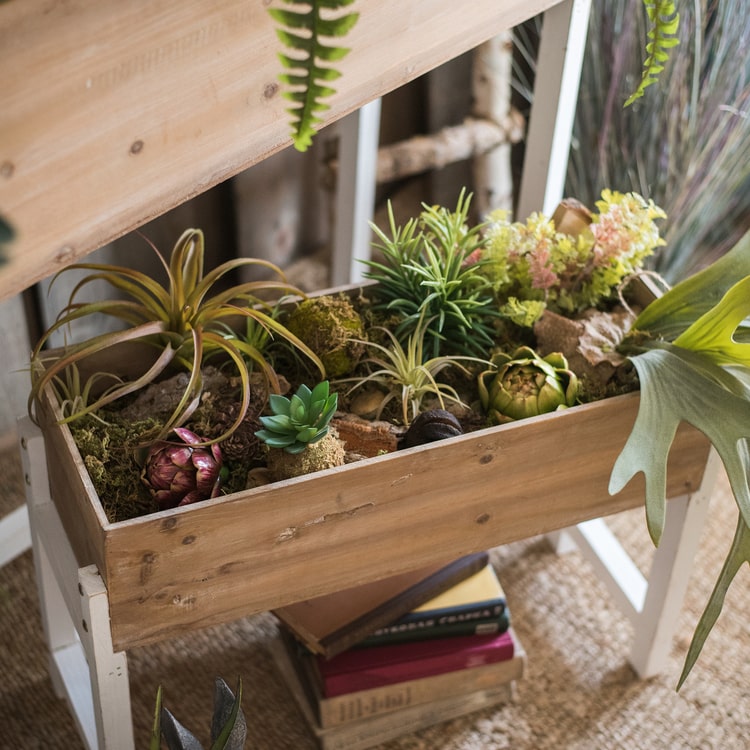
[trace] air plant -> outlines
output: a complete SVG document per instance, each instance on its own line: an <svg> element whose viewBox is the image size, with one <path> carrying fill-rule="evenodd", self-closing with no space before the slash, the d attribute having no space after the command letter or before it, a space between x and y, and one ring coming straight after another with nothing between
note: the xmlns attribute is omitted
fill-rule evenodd
<svg viewBox="0 0 750 750"><path fill-rule="evenodd" d="M202 365L209 356L222 355L234 364L242 384L241 406L233 423L216 441L224 440L242 421L248 408L250 384L247 360L252 361L265 376L274 392L279 390L277 375L252 342L225 336L220 327L226 320L243 316L291 343L309 357L324 375L324 368L315 354L267 312L269 306L259 299L260 292L303 295L285 282L282 272L270 262L253 259L237 259L224 263L204 276L204 236L199 229L188 229L181 235L172 252L169 264L162 260L169 281L165 287L144 273L123 267L89 263L78 264L68 267L92 271L73 288L68 304L37 344L32 354L32 385L29 398L29 412L47 384L53 387L67 369L116 345L131 342L145 342L156 349L155 362L137 378L112 388L65 416L63 422L71 422L151 384L171 366L187 372L189 376L181 398L164 425L160 437L166 436L174 427L184 423L198 405L202 391ZM42 349L53 333L77 319L98 314L114 317L130 326L124 330L100 335L81 343L65 347L52 363ZM213 287L229 273L243 265L261 265L273 271L279 280L246 282L212 294ZM76 302L76 296L85 285L97 279L104 280L129 299L110 299L87 303Z"/></svg>
<svg viewBox="0 0 750 750"><path fill-rule="evenodd" d="M60 374L55 376L53 383L53 387L58 396L61 413L66 418L86 410L93 398L95 392L106 394L109 390L121 386L123 379L113 373L101 372L94 373L84 381L76 363L73 363ZM106 388L102 389L102 381L109 381L110 385ZM103 421L99 415L94 412L93 417L98 420Z"/></svg>
<svg viewBox="0 0 750 750"><path fill-rule="evenodd" d="M421 319L428 321L425 335L430 356L457 353L473 356L481 355L492 347L494 339L493 322L498 316L489 282L481 273L482 260L478 256L483 242L482 225L469 226L467 220L471 197L461 190L455 211L424 204L419 219L412 218L402 227L397 227L390 202L388 206L390 236L372 224L372 228L380 241L375 245L382 253L383 261L365 261L370 269L363 275L378 282L376 308L394 314L399 318L394 334L402 344L415 331Z"/></svg>
<svg viewBox="0 0 750 750"><path fill-rule="evenodd" d="M400 400L402 423L408 426L419 414L426 396L433 396L444 410L446 400L466 408L454 387L437 380L437 376L445 369L455 366L467 376L471 373L461 362L470 362L487 365L485 360L467 356L447 355L425 358L424 341L427 321L420 321L416 330L408 337L406 349L389 329L381 329L390 342L389 346L370 341L362 342L367 348L376 352L363 360L363 365L375 368L363 377L341 379L336 382L340 384L356 380L355 385L348 391L347 395L370 382L386 389L375 416L379 419L387 405L394 400Z"/></svg>

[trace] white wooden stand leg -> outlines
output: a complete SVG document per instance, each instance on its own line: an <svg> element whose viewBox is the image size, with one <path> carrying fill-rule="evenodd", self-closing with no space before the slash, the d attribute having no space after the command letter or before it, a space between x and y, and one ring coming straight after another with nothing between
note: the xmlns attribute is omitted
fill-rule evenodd
<svg viewBox="0 0 750 750"><path fill-rule="evenodd" d="M50 498L43 439L39 430L27 419L21 419L19 424L29 517L44 633L50 652L50 674L56 693L67 699L83 741L90 750L134 750L126 653L113 651L106 589L95 566L79 568L56 509Z"/></svg>
<svg viewBox="0 0 750 750"><path fill-rule="evenodd" d="M0 568L27 550L31 545L31 541L27 508L24 504L0 519Z"/></svg>
<svg viewBox="0 0 750 750"><path fill-rule="evenodd" d="M550 216L563 195L572 132L589 20L591 0L564 0L545 11L544 15L534 85L534 100L530 115L517 213L522 221L533 212L540 211Z"/></svg>
<svg viewBox="0 0 750 750"><path fill-rule="evenodd" d="M381 99L376 99L341 120L337 125L339 137L338 171L335 202L335 216L331 276L331 284L336 286L359 282L363 279L364 266L356 260L370 258L370 223L374 212L381 103Z"/></svg>
<svg viewBox="0 0 750 750"><path fill-rule="evenodd" d="M640 678L646 678L661 672L666 664L690 575L694 557L698 547L719 465L718 455L711 450L701 486L697 491L668 501L665 530L659 546L655 552L648 578L644 577L603 519L593 519L549 536L558 554L569 550L571 541L591 564L619 607L633 621L635 633L629 659Z"/></svg>

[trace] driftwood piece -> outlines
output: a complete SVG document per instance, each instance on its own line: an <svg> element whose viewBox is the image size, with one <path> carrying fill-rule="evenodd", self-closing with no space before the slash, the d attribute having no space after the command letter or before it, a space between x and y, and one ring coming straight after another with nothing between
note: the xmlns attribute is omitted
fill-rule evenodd
<svg viewBox="0 0 750 750"><path fill-rule="evenodd" d="M377 183L383 183L439 168L455 162L489 152L501 144L519 142L523 137L523 118L519 112L513 110L503 122L497 123L490 120L468 117L459 125L445 128L432 135L416 136L394 144L383 146L378 150Z"/></svg>

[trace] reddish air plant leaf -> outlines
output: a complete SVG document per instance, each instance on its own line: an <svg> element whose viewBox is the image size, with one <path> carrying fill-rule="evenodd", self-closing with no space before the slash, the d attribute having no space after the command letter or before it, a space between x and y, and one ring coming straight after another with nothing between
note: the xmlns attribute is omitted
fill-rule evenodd
<svg viewBox="0 0 750 750"><path fill-rule="evenodd" d="M188 504L219 496L221 484L222 454L217 444L205 445L205 440L186 428L175 428L174 432L184 445L175 442L161 441L154 443L148 452L141 475L142 480L162 510Z"/></svg>

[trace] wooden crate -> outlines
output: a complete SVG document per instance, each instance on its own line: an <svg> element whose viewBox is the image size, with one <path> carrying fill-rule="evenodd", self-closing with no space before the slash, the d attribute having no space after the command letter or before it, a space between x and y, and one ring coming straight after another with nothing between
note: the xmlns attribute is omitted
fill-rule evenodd
<svg viewBox="0 0 750 750"><path fill-rule="evenodd" d="M95 0L69 0L57 3L44 0L0 3L0 48L3 52L3 74L0 78L0 211L18 231L9 262L0 271L0 300L10 296L290 144L288 117L278 82L280 44L267 8L271 0ZM353 51L336 66L343 72L324 118L324 126L554 4L556 0L473 0L469 4L448 0L358 0L359 21L344 42Z"/></svg>
<svg viewBox="0 0 750 750"><path fill-rule="evenodd" d="M57 406L48 391L41 409L52 495L80 565L96 563L107 585L115 649L124 649L288 604L303 599L557 529L642 505L645 487L640 475L615 497L608 496L610 471L632 428L639 406L637 392L387 455L185 507L117 523L108 523L68 428L56 424ZM708 440L695 429L684 424L678 431L669 460L667 497L675 497L698 489L709 452Z"/></svg>

